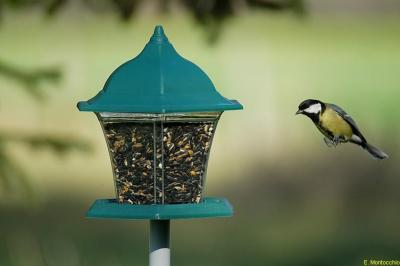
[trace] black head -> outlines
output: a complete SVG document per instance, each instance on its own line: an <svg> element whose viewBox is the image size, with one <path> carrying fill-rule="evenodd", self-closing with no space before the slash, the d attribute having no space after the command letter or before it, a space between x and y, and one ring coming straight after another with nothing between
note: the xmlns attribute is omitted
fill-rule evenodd
<svg viewBox="0 0 400 266"><path fill-rule="evenodd" d="M300 104L296 113L297 114L303 114L311 118L316 117L322 112L325 110L325 104L322 102L318 100L311 99L307 99Z"/></svg>

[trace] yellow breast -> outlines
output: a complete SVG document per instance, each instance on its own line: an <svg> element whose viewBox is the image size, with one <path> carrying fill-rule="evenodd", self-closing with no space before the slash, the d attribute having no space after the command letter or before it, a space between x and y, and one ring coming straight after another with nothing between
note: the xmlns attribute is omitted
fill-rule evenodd
<svg viewBox="0 0 400 266"><path fill-rule="evenodd" d="M329 108L328 108L321 114L320 115L320 120L321 126L327 129L331 132L336 136L340 136L346 138L344 139L349 139L352 135L353 134L351 126L339 115L333 110Z"/></svg>

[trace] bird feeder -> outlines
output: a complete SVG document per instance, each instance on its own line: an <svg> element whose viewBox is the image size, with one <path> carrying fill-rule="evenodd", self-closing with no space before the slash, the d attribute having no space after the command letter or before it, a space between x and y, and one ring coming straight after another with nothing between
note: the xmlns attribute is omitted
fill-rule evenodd
<svg viewBox="0 0 400 266"><path fill-rule="evenodd" d="M202 193L204 188L211 145L218 121L223 111L242 109L241 104L234 100L226 99L218 93L208 76L197 66L179 55L167 39L161 26L157 26L152 37L143 50L138 56L120 66L113 72L100 92L90 100L78 103L78 110L94 112L99 120L104 133L110 156L116 191L116 200L97 201L89 212L91 217L130 218L157 220L167 220L175 218L187 218L217 216L223 216L229 212L212 213L209 204L230 207L229 203L223 199L202 199Z"/></svg>

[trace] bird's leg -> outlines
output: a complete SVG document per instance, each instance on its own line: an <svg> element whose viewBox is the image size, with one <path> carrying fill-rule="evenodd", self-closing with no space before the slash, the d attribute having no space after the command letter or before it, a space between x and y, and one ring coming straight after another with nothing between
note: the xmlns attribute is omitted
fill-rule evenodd
<svg viewBox="0 0 400 266"><path fill-rule="evenodd" d="M324 141L327 146L329 147L333 147L334 146L334 142L328 138L326 137L324 137Z"/></svg>
<svg viewBox="0 0 400 266"><path fill-rule="evenodd" d="M338 144L340 144L341 140L340 136L337 136L335 135L332 140L332 142L335 148Z"/></svg>

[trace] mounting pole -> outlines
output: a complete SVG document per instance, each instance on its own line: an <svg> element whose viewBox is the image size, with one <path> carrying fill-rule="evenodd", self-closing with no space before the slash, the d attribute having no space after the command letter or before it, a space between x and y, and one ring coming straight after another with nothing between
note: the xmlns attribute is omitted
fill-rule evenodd
<svg viewBox="0 0 400 266"><path fill-rule="evenodd" d="M170 220L177 219L191 219L200 218L223 217L230 217L234 214L232 206L227 199L221 198L204 198L199 203L193 204L167 204L141 205L121 204L114 199L99 199L95 201L87 212L86 217L91 218L116 218L121 219L150 220L149 253L149 266L170 266Z"/></svg>
<svg viewBox="0 0 400 266"><path fill-rule="evenodd" d="M149 266L170 266L170 220L150 220L150 228L149 251Z"/></svg>

